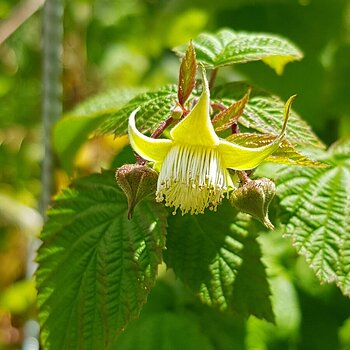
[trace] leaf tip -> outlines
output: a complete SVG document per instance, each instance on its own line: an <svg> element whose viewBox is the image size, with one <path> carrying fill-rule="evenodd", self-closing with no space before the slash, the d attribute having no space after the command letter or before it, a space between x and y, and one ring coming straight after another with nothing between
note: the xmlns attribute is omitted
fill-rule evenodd
<svg viewBox="0 0 350 350"><path fill-rule="evenodd" d="M195 85L195 79L197 70L196 55L192 42L192 40L190 40L185 53L181 61L179 76L178 91L178 102L182 107L189 97Z"/></svg>
<svg viewBox="0 0 350 350"><path fill-rule="evenodd" d="M286 129L289 118L291 107L291 106L293 102L297 96L297 94L294 94L288 99L285 105L284 112L284 120L282 128L281 135L282 136L284 137L285 133L286 133Z"/></svg>

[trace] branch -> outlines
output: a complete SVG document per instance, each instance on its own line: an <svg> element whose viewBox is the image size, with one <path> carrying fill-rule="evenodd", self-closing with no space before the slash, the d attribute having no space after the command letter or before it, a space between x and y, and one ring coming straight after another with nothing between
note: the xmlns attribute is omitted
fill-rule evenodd
<svg viewBox="0 0 350 350"><path fill-rule="evenodd" d="M29 18L44 4L45 0L28 0L18 5L17 5L11 14L10 17L0 23L0 45L12 34Z"/></svg>
<svg viewBox="0 0 350 350"><path fill-rule="evenodd" d="M61 81L62 77L63 29L63 0L47 0L44 7L43 22L43 85L42 108L43 137L44 145L44 156L42 166L42 187L41 209L43 214L51 201L51 197L53 190L53 181L54 161L51 142L52 130L54 123L58 120L62 113L62 104L61 100L62 94L62 85Z"/></svg>

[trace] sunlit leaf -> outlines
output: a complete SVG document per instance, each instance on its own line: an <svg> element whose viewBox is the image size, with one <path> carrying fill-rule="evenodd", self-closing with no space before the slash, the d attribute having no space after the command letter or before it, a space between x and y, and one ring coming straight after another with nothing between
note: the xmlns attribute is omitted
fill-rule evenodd
<svg viewBox="0 0 350 350"><path fill-rule="evenodd" d="M126 103L136 95L146 90L142 88L134 88L132 89L119 89L110 91L86 100L58 121L53 131L53 146L60 160L62 167L68 172L72 171L73 162L79 149L83 143L87 141L88 137L97 130L98 126L110 115L115 113Z"/></svg>
<svg viewBox="0 0 350 350"><path fill-rule="evenodd" d="M138 95L130 101L121 109L114 113L110 113L107 119L102 124L99 130L103 133L112 133L118 136L125 135L127 132L128 119L132 111L133 111L140 106L140 110L137 114L137 119L138 129L143 132L154 131L159 123L169 117L171 109L176 105L177 95L177 85L168 85L154 92L148 92Z"/></svg>
<svg viewBox="0 0 350 350"><path fill-rule="evenodd" d="M350 165L349 157L350 151L350 140L346 139L333 146L323 160L331 165L327 168L311 168L305 167L285 168L278 177L278 194L281 200L281 205L284 211L286 227L286 235L290 237L298 253L305 256L307 262L322 282L335 282L344 294L350 295L350 266L348 262L350 251Z"/></svg>
<svg viewBox="0 0 350 350"><path fill-rule="evenodd" d="M42 329L42 343L46 350L79 349L105 349L124 328L130 320L137 317L146 299L150 289L154 284L158 265L161 261L165 235L165 216L162 208L151 201L143 201L137 206L132 221L127 220L127 205L126 198L115 182L114 173L109 171L77 180L70 189L65 190L56 198L53 208L49 211L48 220L41 236L43 243L38 252L39 269L37 273L39 316Z"/></svg>
<svg viewBox="0 0 350 350"><path fill-rule="evenodd" d="M288 40L277 35L260 33L236 32L228 29L224 29L214 34L203 33L193 40L193 44L195 48L198 62L205 64L208 68L216 68L237 63L244 63L258 60L262 60L270 66L279 74L281 74L285 65L289 62L302 59L303 53L293 44ZM186 48L184 45L174 48L174 51L180 55L184 54Z"/></svg>
<svg viewBox="0 0 350 350"><path fill-rule="evenodd" d="M257 88L253 88L249 100L245 106L243 113L237 122L246 128L273 135L279 135L283 123L284 103L278 97L270 94ZM292 144L324 148L324 145L312 131L310 126L295 112L291 110L287 128L287 138ZM249 86L245 83L239 82L235 82L222 85L213 89L213 97L214 101L219 101L228 107L235 101L239 100L246 92Z"/></svg>
<svg viewBox="0 0 350 350"><path fill-rule="evenodd" d="M285 67L289 62L292 62L296 60L299 60L303 57L297 58L292 55L276 55L274 56L268 56L263 58L262 61L273 69L275 70L275 71L278 75L282 75Z"/></svg>
<svg viewBox="0 0 350 350"><path fill-rule="evenodd" d="M294 341L297 339L301 318L300 309L297 292L289 276L279 267L278 275L269 278L272 292L272 301L276 317L276 324L274 325L258 319L254 317L249 318L247 325L246 348L247 350L266 349L266 344L284 344L288 341Z"/></svg>
<svg viewBox="0 0 350 350"><path fill-rule="evenodd" d="M276 151L272 155L268 157L265 161L281 164L296 165L316 167L327 167L327 165L323 163L309 159L308 157L303 155L287 140L283 140ZM234 134L229 136L227 140L240 145L248 147L260 147L269 144L275 140L276 136L265 134L243 133L238 134Z"/></svg>
<svg viewBox="0 0 350 350"><path fill-rule="evenodd" d="M169 224L167 242L167 248L165 258L168 266L173 268L177 276L196 293L203 302L219 309L233 311L247 317L252 314L273 322L273 315L269 296L270 292L265 272L264 266L261 261L261 251L256 239L250 216L243 214L237 214L226 201L219 208L217 212L208 212L203 215L194 216L188 215L184 216L178 215L169 217Z"/></svg>

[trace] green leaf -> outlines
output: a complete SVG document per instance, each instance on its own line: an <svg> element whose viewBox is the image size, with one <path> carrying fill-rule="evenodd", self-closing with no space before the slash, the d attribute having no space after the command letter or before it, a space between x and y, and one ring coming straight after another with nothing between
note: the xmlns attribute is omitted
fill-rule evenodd
<svg viewBox="0 0 350 350"><path fill-rule="evenodd" d="M60 164L65 171L70 174L73 169L73 164L78 151L83 144L87 141L90 134L94 132L105 117L104 115L94 116L83 116L78 118L75 116L67 116L61 119L56 125L53 130L53 145L56 153L60 161Z"/></svg>
<svg viewBox="0 0 350 350"><path fill-rule="evenodd" d="M208 306L198 302L194 305L191 305L191 310L195 313L199 323L201 324L202 331L210 340L215 350L226 350L230 349L241 350L246 350L245 341L246 321L236 315L225 312L224 313L214 308Z"/></svg>
<svg viewBox="0 0 350 350"><path fill-rule="evenodd" d="M109 171L101 174L96 174L77 180L72 187L63 191L56 199L53 207L48 214L48 219L41 236L43 243L39 250L38 256L39 268L37 274L39 318L42 329L42 344L47 350L82 349L104 349L111 343L117 334L121 332L129 321L137 317L155 280L158 266L162 259L162 250L164 246L166 219L163 209L151 201L142 201L135 210L133 220L127 220L127 204L125 196L115 183L114 173Z"/></svg>
<svg viewBox="0 0 350 350"><path fill-rule="evenodd" d="M314 271L321 282L335 282L346 296L350 294L350 170L350 138L333 146L322 160L327 161L331 166L327 168L285 168L280 174L278 180L278 194L281 200L281 205L285 213L286 235L290 237L298 253L305 256L307 262Z"/></svg>
<svg viewBox="0 0 350 350"><path fill-rule="evenodd" d="M298 336L298 330L300 325L301 317L300 306L298 300L298 295L296 289L287 273L283 272L283 268L281 265L277 274L270 279L272 294L272 300L276 316L276 324L273 325L253 317L249 318L247 325L246 350L267 349L266 344L274 344L276 349L280 349L288 343L295 343Z"/></svg>
<svg viewBox="0 0 350 350"><path fill-rule="evenodd" d="M92 97L84 101L74 108L74 110L67 115L80 117L83 116L104 115L108 113L113 113L120 109L123 105L132 99L139 94L146 92L147 89L143 87L135 87L131 88L123 88L113 89L108 91Z"/></svg>
<svg viewBox="0 0 350 350"><path fill-rule="evenodd" d="M252 314L273 322L273 315L269 297L270 293L264 267L261 261L261 252L254 233L252 224L249 216L244 214L236 214L227 201L219 207L218 212L208 212L203 215L194 216L190 215L183 216L179 215L169 217L169 225L167 241L167 249L165 254L166 264L174 269L176 275L198 295L202 302L222 310L234 311L246 317Z"/></svg>
<svg viewBox="0 0 350 350"><path fill-rule="evenodd" d="M308 166L313 167L327 167L327 165L323 163L316 161L312 160L305 156L295 149L293 145L287 140L283 140L279 147L272 155L268 157L265 161L270 162L281 164L294 165ZM260 147L270 143L274 141L276 137L271 135L265 134L241 133L231 135L226 139L229 141L243 146L250 147Z"/></svg>
<svg viewBox="0 0 350 350"><path fill-rule="evenodd" d="M245 127L263 133L274 135L279 135L283 124L284 102L277 97L254 87L252 90L249 100L245 106L243 113L238 122ZM310 126L295 112L291 110L287 128L287 140L293 144L321 148L325 148L322 143L312 131ZM243 94L245 94L248 88L247 84L239 82L225 84L217 87L213 91L213 99L224 104L227 108L235 101L239 100Z"/></svg>
<svg viewBox="0 0 350 350"><path fill-rule="evenodd" d="M101 124L100 131L105 134L112 133L117 136L121 136L127 134L128 120L130 113L140 106L141 108L136 117L139 130L143 132L151 132L155 130L160 122L166 120L170 115L172 107L176 106L177 94L177 85L167 85L155 92L147 92L137 96L127 103L122 109L110 114L106 120Z"/></svg>
<svg viewBox="0 0 350 350"><path fill-rule="evenodd" d="M186 290L179 280L175 281L172 273L168 271L162 279L158 279L155 287L151 291L147 303L143 309L139 319L132 322L118 338L110 350L115 349L121 350L148 349L166 350L171 349L207 349L224 350L231 349L244 350L245 320L217 310L201 303L190 291Z"/></svg>
<svg viewBox="0 0 350 350"><path fill-rule="evenodd" d="M240 63L245 63L253 61L262 60L271 67L279 74L281 74L285 65L289 62L302 59L303 55L301 51L293 44L288 40L277 35L262 33L257 33L237 32L227 29L223 29L215 34L203 33L192 41L196 51L197 61L210 68L215 68ZM183 55L186 49L184 45L174 48L176 54Z"/></svg>
<svg viewBox="0 0 350 350"><path fill-rule="evenodd" d="M53 132L53 144L55 151L59 158L63 169L71 173L75 157L82 144L86 142L90 134L97 130L99 125L111 114L115 113L127 102L136 95L145 90L141 88L127 89L115 89L89 99L80 104L72 111L59 120L55 126Z"/></svg>
<svg viewBox="0 0 350 350"><path fill-rule="evenodd" d="M191 42L190 42L181 63L179 75L178 94L178 99L181 106L184 106L184 104L190 95L195 85L196 73L197 68L195 51Z"/></svg>
<svg viewBox="0 0 350 350"><path fill-rule="evenodd" d="M166 311L147 315L129 326L128 331L121 335L114 346L108 349L112 350L116 349L121 350L133 350L137 349L148 350L166 350L173 349L194 350L192 349L214 350L205 334L202 333L200 328L193 316L185 313L176 313Z"/></svg>

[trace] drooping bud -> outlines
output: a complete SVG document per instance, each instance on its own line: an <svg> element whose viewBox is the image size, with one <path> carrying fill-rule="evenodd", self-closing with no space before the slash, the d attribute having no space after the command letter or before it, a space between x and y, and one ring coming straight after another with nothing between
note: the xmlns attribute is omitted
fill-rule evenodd
<svg viewBox="0 0 350 350"><path fill-rule="evenodd" d="M154 170L150 168L145 165L133 164L126 164L116 170L116 179L118 184L125 194L127 198L128 204L128 219L130 220L132 217L134 209L140 200L153 193L156 191L157 181L158 177L158 173Z"/></svg>
<svg viewBox="0 0 350 350"><path fill-rule="evenodd" d="M265 178L259 178L261 179L252 180L248 181L235 191L232 194L230 198L231 203L239 210L249 214L260 221L269 229L274 229L273 225L270 221L268 216L268 212L269 206L276 192L276 188L274 182L269 179Z"/></svg>

